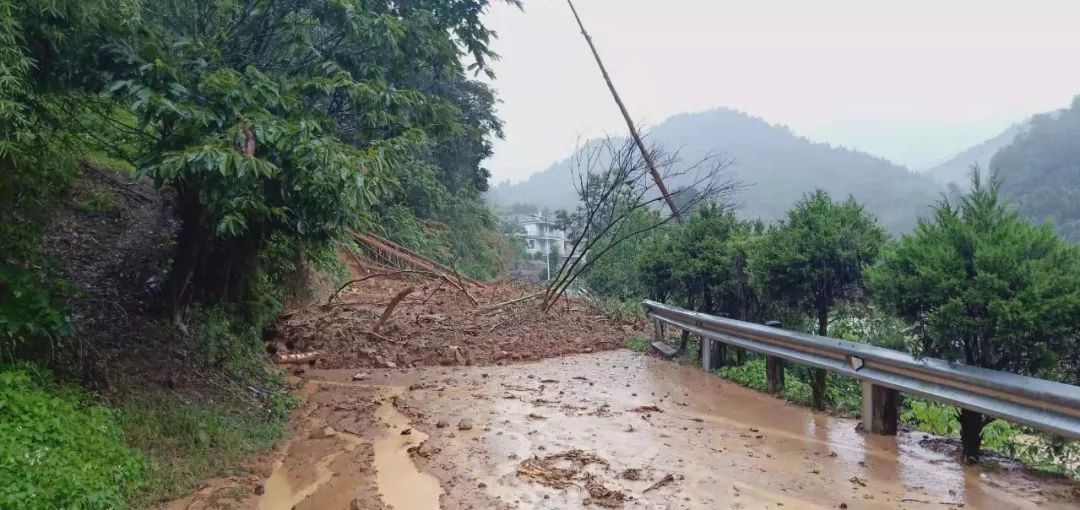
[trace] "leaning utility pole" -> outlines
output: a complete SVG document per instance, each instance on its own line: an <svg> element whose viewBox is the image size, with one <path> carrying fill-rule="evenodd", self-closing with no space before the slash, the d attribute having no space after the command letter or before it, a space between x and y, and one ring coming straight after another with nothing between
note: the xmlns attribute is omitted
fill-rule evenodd
<svg viewBox="0 0 1080 510"><path fill-rule="evenodd" d="M590 36L587 32L571 0L567 0L583 36L588 44L605 81L612 95L624 118L634 142L637 146L648 166L651 174L659 190L672 212L673 216L680 224L683 220L656 167L652 157L643 142L626 108L617 92L613 83Z"/></svg>

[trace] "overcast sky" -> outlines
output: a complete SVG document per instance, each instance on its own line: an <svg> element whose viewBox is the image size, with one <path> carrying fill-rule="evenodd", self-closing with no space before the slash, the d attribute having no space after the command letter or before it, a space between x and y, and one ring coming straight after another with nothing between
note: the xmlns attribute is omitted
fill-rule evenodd
<svg viewBox="0 0 1080 510"><path fill-rule="evenodd" d="M674 114L728 106L788 127L812 139L861 149L919 170L996 134L1029 114L1065 107L1080 90L1080 0L576 0L577 7L634 119L652 125ZM522 179L569 155L580 137L625 133L624 126L564 0L525 0L525 12L499 4L491 7L486 22L500 34L493 47L503 58L495 64L500 116L506 124L506 139L497 143L495 156L488 162L494 181Z"/></svg>

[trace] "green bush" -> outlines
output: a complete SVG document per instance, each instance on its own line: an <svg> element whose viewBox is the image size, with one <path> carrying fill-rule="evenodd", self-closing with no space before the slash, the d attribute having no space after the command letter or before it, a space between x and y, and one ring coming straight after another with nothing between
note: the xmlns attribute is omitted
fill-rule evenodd
<svg viewBox="0 0 1080 510"><path fill-rule="evenodd" d="M141 487L145 472L145 461L140 453L126 446L117 415L113 410L91 403L85 394L76 389L59 386L44 375L27 366L0 368L0 508L41 509L69 508L76 509L123 508L128 497Z"/></svg>

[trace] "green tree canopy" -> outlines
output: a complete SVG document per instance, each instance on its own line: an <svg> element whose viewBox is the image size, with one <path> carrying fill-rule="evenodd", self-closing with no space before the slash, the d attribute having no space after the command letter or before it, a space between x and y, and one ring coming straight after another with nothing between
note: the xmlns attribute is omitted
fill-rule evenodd
<svg viewBox="0 0 1080 510"><path fill-rule="evenodd" d="M811 314L817 319L818 333L826 336L830 310L837 300L856 295L863 287L863 271L875 262L886 238L885 233L853 198L837 203L826 192L818 190L797 203L788 213L786 218L770 229L760 246L758 253L750 262L754 280L768 298Z"/></svg>
<svg viewBox="0 0 1080 510"><path fill-rule="evenodd" d="M943 200L930 219L921 221L913 234L905 235L894 249L887 252L869 278L875 299L883 306L913 321L922 339L922 353L976 366L1048 378L1062 378L1059 355L1077 351L1077 336L1080 332L1080 252L1066 244L1048 223L1038 227L1023 218L1000 197L1001 181L993 177L987 184L975 170L972 189L955 204ZM981 429L989 420L971 411L962 411L961 422L965 456L977 459Z"/></svg>

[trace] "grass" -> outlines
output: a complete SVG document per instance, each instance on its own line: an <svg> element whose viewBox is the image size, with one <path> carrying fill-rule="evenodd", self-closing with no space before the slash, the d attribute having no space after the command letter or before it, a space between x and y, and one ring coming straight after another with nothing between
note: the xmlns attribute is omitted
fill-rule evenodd
<svg viewBox="0 0 1080 510"><path fill-rule="evenodd" d="M638 352L644 352L648 350L650 343L646 337L638 334L631 334L626 337L625 343L625 347L630 350Z"/></svg>
<svg viewBox="0 0 1080 510"><path fill-rule="evenodd" d="M248 458L276 447L285 436L287 420L281 412L261 411L255 406L189 403L174 395L149 393L134 396L121 406L121 420L128 443L143 452L149 461L145 484L133 501L134 506L143 507L184 496L194 490L201 480L237 473L237 464Z"/></svg>

